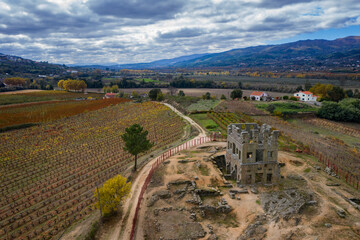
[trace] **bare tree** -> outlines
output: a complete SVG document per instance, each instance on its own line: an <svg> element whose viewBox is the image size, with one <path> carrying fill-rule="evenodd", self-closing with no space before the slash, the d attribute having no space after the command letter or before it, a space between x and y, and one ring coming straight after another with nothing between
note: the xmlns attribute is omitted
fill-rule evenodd
<svg viewBox="0 0 360 240"><path fill-rule="evenodd" d="M178 89L172 86L169 86L168 89L171 96L175 95L177 93Z"/></svg>

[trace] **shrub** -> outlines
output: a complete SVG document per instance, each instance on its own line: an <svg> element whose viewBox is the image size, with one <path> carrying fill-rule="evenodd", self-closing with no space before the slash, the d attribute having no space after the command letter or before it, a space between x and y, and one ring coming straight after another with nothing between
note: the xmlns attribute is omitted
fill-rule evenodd
<svg viewBox="0 0 360 240"><path fill-rule="evenodd" d="M162 92L159 92L157 95L156 100L159 101L163 101L164 100L164 96Z"/></svg>
<svg viewBox="0 0 360 240"><path fill-rule="evenodd" d="M157 88L155 88L149 91L149 98L154 101L157 100L157 97L160 92L161 94L161 90Z"/></svg>
<svg viewBox="0 0 360 240"><path fill-rule="evenodd" d="M118 175L106 181L102 187L95 191L95 197L96 199L100 198L101 208L104 215L108 215L113 213L117 211L119 205L123 200L127 198L130 193L131 189L131 184L129 181L127 184L127 178L120 176L122 175ZM99 209L100 207L98 201L95 201L95 207Z"/></svg>
<svg viewBox="0 0 360 240"><path fill-rule="evenodd" d="M216 129L217 127L217 125L211 124L209 125L208 126L207 124L206 129Z"/></svg>
<svg viewBox="0 0 360 240"><path fill-rule="evenodd" d="M295 96L291 96L290 99L290 100L294 101L298 101L298 100Z"/></svg>
<svg viewBox="0 0 360 240"><path fill-rule="evenodd" d="M271 113L273 113L276 107L272 104L269 104L266 108L267 111Z"/></svg>
<svg viewBox="0 0 360 240"><path fill-rule="evenodd" d="M283 100L288 100L289 98L289 96L283 96Z"/></svg>
<svg viewBox="0 0 360 240"><path fill-rule="evenodd" d="M322 118L325 118L330 120L341 121L356 122L360 122L360 100L358 99L348 98L343 100L338 103L334 102L326 102L328 101L323 102L322 106L321 107L318 111L318 116Z"/></svg>
<svg viewBox="0 0 360 240"><path fill-rule="evenodd" d="M239 98L241 99L242 95L243 94L241 89L236 89L232 91L230 95L230 96L232 99Z"/></svg>
<svg viewBox="0 0 360 240"><path fill-rule="evenodd" d="M180 90L178 94L178 96L182 96L181 97L185 96L185 92L184 94L183 90Z"/></svg>

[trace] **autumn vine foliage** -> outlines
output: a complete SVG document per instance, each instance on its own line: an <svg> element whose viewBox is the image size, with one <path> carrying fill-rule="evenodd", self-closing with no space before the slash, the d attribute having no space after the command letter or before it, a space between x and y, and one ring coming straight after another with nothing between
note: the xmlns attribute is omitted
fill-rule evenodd
<svg viewBox="0 0 360 240"><path fill-rule="evenodd" d="M148 138L154 145L153 149L160 149L182 137L185 124L179 116L164 105L155 102L133 103L126 102L58 120L44 123L39 126L8 132L0 133L0 239L53 239L73 224L94 212L93 206L97 200L94 196L94 189L116 175L130 172L133 165L133 156L123 150L124 143L121 137L127 127L135 123L141 124L148 132Z"/></svg>
<svg viewBox="0 0 360 240"><path fill-rule="evenodd" d="M101 210L104 216L108 215L117 211L121 203L129 196L131 189L131 182L127 182L126 178L120 175L116 175L105 182L101 188L95 190L94 194L96 199L100 199L94 204L97 209L100 209L101 204ZM99 203L100 200L100 205Z"/></svg>

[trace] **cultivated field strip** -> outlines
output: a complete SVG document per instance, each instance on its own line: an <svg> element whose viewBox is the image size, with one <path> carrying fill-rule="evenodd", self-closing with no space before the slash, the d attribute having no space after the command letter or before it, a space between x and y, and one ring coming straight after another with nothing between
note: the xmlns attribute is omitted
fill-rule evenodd
<svg viewBox="0 0 360 240"><path fill-rule="evenodd" d="M305 149L308 149L309 153L319 158L321 158L325 161L330 162L341 168L341 171L346 172L354 178L354 179L359 180L360 178L360 154L356 152L351 151L348 147L345 147L343 142L336 141L336 139L319 138L319 136L315 134L304 131L300 128L285 121L275 117L269 116L259 116L255 119L261 122L269 124L291 138L293 142L301 142L304 146Z"/></svg>
<svg viewBox="0 0 360 240"><path fill-rule="evenodd" d="M183 134L184 123L177 115L164 105L151 102L138 104L130 103L121 104L63 119L36 127L1 134L0 157L0 239L51 239L76 221L83 218L92 212L93 196L94 188L113 176L123 172L133 163L133 158L122 149L123 145L121 138L124 129L134 123L139 123L148 131L150 140L156 144L154 148L160 148L180 138Z"/></svg>
<svg viewBox="0 0 360 240"><path fill-rule="evenodd" d="M318 126L322 127L335 131L352 136L360 138L360 129L353 128L337 122L333 122L329 120L321 119L317 118L313 118L311 119L306 119L305 122Z"/></svg>

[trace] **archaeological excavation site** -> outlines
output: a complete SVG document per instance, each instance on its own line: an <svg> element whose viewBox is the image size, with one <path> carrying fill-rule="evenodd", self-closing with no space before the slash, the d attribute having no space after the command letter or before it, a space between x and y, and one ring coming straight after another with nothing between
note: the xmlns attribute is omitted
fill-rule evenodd
<svg viewBox="0 0 360 240"><path fill-rule="evenodd" d="M238 240L257 239L360 239L360 195L352 188L344 184L333 174L321 166L309 155L279 151L278 146L279 131L273 129L267 125L260 126L253 123L229 124L227 141L205 143L195 148L182 151L166 160L154 173L146 192L140 210L135 239L234 239Z"/></svg>

